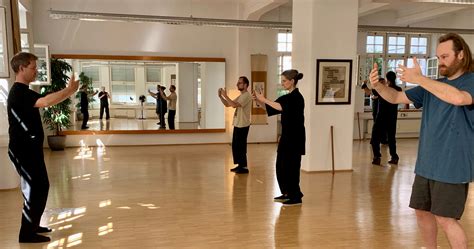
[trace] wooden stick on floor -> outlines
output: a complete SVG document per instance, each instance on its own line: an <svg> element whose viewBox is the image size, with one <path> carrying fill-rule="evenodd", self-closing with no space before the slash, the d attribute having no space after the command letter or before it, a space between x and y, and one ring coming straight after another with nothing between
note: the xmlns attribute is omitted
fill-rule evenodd
<svg viewBox="0 0 474 249"><path fill-rule="evenodd" d="M360 119L359 112L357 112L357 118L358 130L359 140L362 140L360 126Z"/></svg>
<svg viewBox="0 0 474 249"><path fill-rule="evenodd" d="M332 161L332 174L336 173L335 172L335 168L334 155L334 134L333 136L334 132L334 128L332 125L330 129L331 135L331 145Z"/></svg>

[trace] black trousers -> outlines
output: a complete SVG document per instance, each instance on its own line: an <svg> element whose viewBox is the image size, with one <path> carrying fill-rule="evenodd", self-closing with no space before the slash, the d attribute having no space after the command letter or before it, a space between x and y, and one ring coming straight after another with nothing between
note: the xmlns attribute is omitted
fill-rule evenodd
<svg viewBox="0 0 474 249"><path fill-rule="evenodd" d="M159 115L160 122L159 120L160 124L160 128L164 128L166 127L165 120L165 116L166 112L157 112L158 117Z"/></svg>
<svg viewBox="0 0 474 249"><path fill-rule="evenodd" d="M234 164L238 164L241 167L247 167L247 139L250 125L246 127L234 127L233 133L232 144L232 148L233 158Z"/></svg>
<svg viewBox="0 0 474 249"><path fill-rule="evenodd" d="M106 105L102 105L101 103L100 108L100 119L104 118L103 117L104 110L105 110L106 116L107 121L109 118L110 120L109 108L108 104Z"/></svg>
<svg viewBox="0 0 474 249"><path fill-rule="evenodd" d="M301 192L299 183L300 183L301 156L299 153L287 152L277 152L276 169L276 175L280 190L282 194L287 195L291 199L299 199L303 197L303 193Z"/></svg>
<svg viewBox="0 0 474 249"><path fill-rule="evenodd" d="M168 125L170 130L174 130L175 128L175 120L176 110L172 110L170 109L168 113Z"/></svg>
<svg viewBox="0 0 474 249"><path fill-rule="evenodd" d="M83 120L81 128L85 128L87 127L87 123L89 119L89 113L87 109L85 110L81 110L81 111L83 115Z"/></svg>
<svg viewBox="0 0 474 249"><path fill-rule="evenodd" d="M38 145L38 148L32 149L23 148L21 149L15 149L9 148L9 156L20 176L22 193L24 200L20 233L20 235L28 235L36 232L40 224L41 217L44 211L47 202L49 187L49 181L46 168L44 161L43 148Z"/></svg>
<svg viewBox="0 0 474 249"><path fill-rule="evenodd" d="M374 158L380 158L381 156L380 148L380 144L386 134L390 154L392 159L397 159L399 158L396 151L396 140L395 136L396 134L397 120L386 120L380 120L382 121L377 120L374 124L372 131L372 135L371 142Z"/></svg>

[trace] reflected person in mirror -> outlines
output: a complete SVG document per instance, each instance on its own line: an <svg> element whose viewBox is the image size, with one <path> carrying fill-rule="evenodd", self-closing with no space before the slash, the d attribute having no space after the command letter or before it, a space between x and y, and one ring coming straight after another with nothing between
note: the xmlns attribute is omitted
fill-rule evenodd
<svg viewBox="0 0 474 249"><path fill-rule="evenodd" d="M89 119L89 114L88 110L89 102L89 98L97 94L98 93L98 89L94 92L89 92L87 84L83 84L81 87L80 92L80 104L81 112L83 115L83 120L82 124L81 129L88 129L87 123Z"/></svg>
<svg viewBox="0 0 474 249"><path fill-rule="evenodd" d="M468 240L465 232L459 221L464 211L468 195L469 183L474 180L474 76L474 67L471 50L462 37L454 33L449 33L439 37L436 52L438 59L439 74L445 77L435 80L422 75L421 68L416 58L413 58L414 67L410 69L400 64L397 71L402 81L413 83L419 85L404 92L400 92L390 87L378 83L378 69L376 63L370 75L370 80L373 86L385 100L391 103L413 104L417 108L423 107L417 160L415 167L415 176L409 206L415 210L418 224L426 248L432 249L437 248L438 225L442 228L452 248L468 248Z"/></svg>
<svg viewBox="0 0 474 249"><path fill-rule="evenodd" d="M168 125L170 130L174 130L175 129L175 125L176 105L177 101L176 86L171 84L170 89L170 95L166 96L166 95L162 89L160 87L159 92L160 94L162 99L166 101L166 100L170 101L168 103Z"/></svg>
<svg viewBox="0 0 474 249"><path fill-rule="evenodd" d="M21 184L21 189L24 200L19 238L19 243L36 243L49 242L50 238L38 234L43 233L52 232L50 228L40 226L40 221L47 202L49 187L49 182L46 167L44 160L43 147L44 134L39 109L55 105L68 98L77 91L79 85L79 81L75 79L73 72L67 87L59 91L43 96L34 91L29 89L30 83L36 80L37 72L37 56L30 53L20 52L11 58L11 66L15 74L15 82L11 88L8 96L7 105L9 128L9 147L8 154L17 171L20 176Z"/></svg>
<svg viewBox="0 0 474 249"><path fill-rule="evenodd" d="M281 119L282 133L278 145L276 164L276 174L279 187L282 195L274 198L274 201L281 202L285 205L301 205L303 194L300 188L300 179L301 159L305 152L305 138L304 115L304 98L296 86L299 80L303 78L303 74L295 70L286 70L281 75L281 83L284 89L290 92L280 97L275 101L268 100L261 92L253 92L253 99L260 102L262 107L266 109L268 116L281 114Z"/></svg>
<svg viewBox="0 0 474 249"><path fill-rule="evenodd" d="M166 99L162 98L160 91L165 91L166 87L158 85L157 86L157 93L153 93L149 89L148 92L152 97L156 99L156 112L159 119L158 125L160 125L160 129L164 129L166 128L165 119L164 117L167 111L167 104Z"/></svg>
<svg viewBox="0 0 474 249"><path fill-rule="evenodd" d="M109 104L108 100L111 98L109 93L105 91L105 87L103 86L102 85L101 90L98 95L98 96L100 100L100 118L102 121L104 111L105 109L106 116L106 120L108 120L110 119L109 108Z"/></svg>
<svg viewBox="0 0 474 249"><path fill-rule="evenodd" d="M237 88L240 92L239 96L233 100L229 98L225 89L221 88L218 89L218 96L223 104L227 107L231 107L235 109L233 123L234 127L232 141L232 151L234 164L238 164L236 167L231 169L231 171L240 174L244 174L249 173L247 162L247 139L251 121L250 116L252 104L252 95L248 92L249 82L248 77L240 76L237 83Z"/></svg>

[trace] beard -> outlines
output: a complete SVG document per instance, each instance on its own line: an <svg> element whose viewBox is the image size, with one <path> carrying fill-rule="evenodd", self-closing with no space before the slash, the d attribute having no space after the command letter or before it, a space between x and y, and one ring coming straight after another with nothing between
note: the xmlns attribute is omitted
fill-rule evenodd
<svg viewBox="0 0 474 249"><path fill-rule="evenodd" d="M450 77L457 73L462 67L461 60L460 60L456 58L451 66L447 66L443 65L438 66L439 73L441 76Z"/></svg>

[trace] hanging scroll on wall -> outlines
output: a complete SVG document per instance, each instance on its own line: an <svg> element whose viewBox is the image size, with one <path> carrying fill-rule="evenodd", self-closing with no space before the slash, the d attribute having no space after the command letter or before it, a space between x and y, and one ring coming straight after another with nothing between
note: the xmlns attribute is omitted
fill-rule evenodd
<svg viewBox="0 0 474 249"><path fill-rule="evenodd" d="M268 60L267 55L259 54L252 54L251 57L251 81L252 91L257 91L262 93L266 98L267 94L266 92L267 80L267 66ZM257 102L253 100L252 109L252 113L251 124L267 124L267 115L265 110L258 106Z"/></svg>

